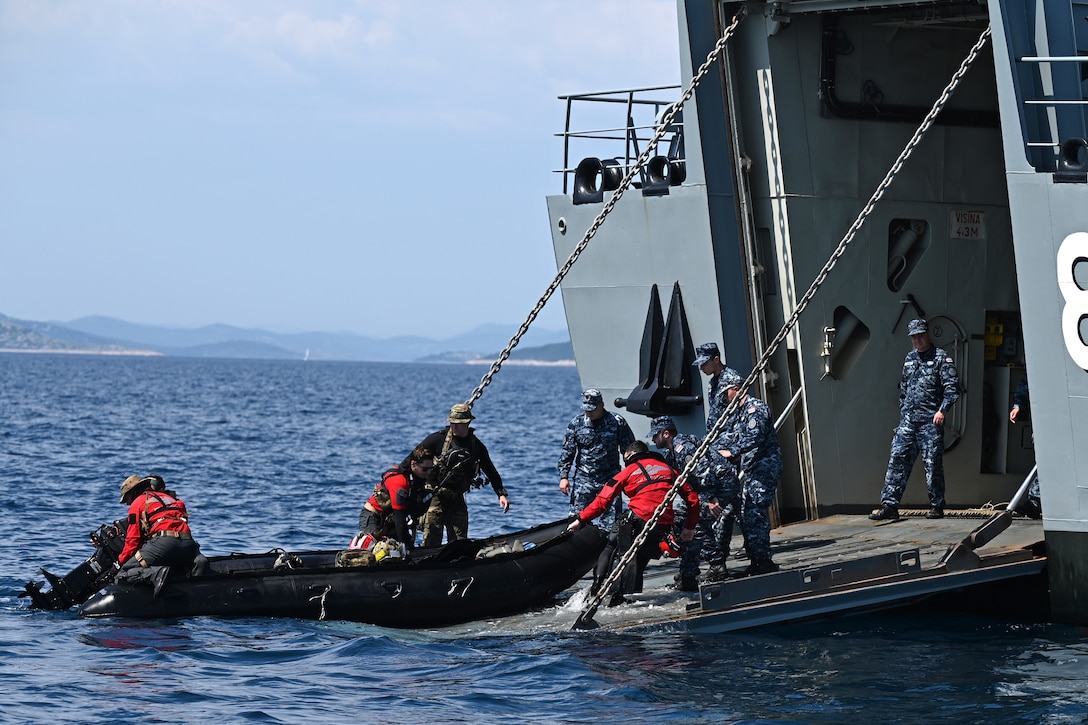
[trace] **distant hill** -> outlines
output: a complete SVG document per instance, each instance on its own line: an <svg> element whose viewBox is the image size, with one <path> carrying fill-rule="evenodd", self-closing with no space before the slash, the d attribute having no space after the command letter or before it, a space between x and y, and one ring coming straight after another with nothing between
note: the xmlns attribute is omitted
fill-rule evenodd
<svg viewBox="0 0 1088 725"><path fill-rule="evenodd" d="M71 331L53 324L26 322L0 315L0 350L19 351L78 352L104 354L147 354L151 351L138 349L138 346L128 346L94 336Z"/></svg>
<svg viewBox="0 0 1088 725"><path fill-rule="evenodd" d="M511 354L510 359L515 360L529 359L548 362L574 361L573 345L569 339L565 341L536 347L524 348L519 347L514 349ZM490 356L493 359L499 357L497 352Z"/></svg>
<svg viewBox="0 0 1088 725"><path fill-rule="evenodd" d="M527 364L531 363L542 364L573 364L574 360L573 350L571 342L567 341L540 346L524 348L520 345L513 350L508 361L511 364ZM493 362L498 358L500 351L482 355L474 352L459 351L426 356L418 362L489 364Z"/></svg>
<svg viewBox="0 0 1088 725"><path fill-rule="evenodd" d="M216 324L195 328L178 328L137 324L102 316L85 317L69 322L41 322L18 320L0 315L0 349L125 354L158 354L174 356L274 359L347 360L402 362L468 362L487 357L489 362L498 355L479 352L504 348L517 328L513 325L486 324L465 333L444 339L404 336L382 339L347 332L281 333ZM528 332L510 360L554 361L559 353L552 349L556 345L570 347L568 332L542 329Z"/></svg>

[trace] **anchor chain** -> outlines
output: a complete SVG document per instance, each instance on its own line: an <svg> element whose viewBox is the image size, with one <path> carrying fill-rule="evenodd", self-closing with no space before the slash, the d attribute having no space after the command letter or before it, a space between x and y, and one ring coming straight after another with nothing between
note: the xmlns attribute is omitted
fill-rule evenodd
<svg viewBox="0 0 1088 725"><path fill-rule="evenodd" d="M605 220L630 186L636 175L646 163L685 104L693 95L696 88L724 50L726 43L747 14L747 9L742 6L713 49L699 68L679 100L673 104L658 125L653 137L632 165L609 200L594 220L527 317L483 377L466 402L470 406L482 396L484 390L489 384L550 298L555 292Z"/></svg>
<svg viewBox="0 0 1088 725"><path fill-rule="evenodd" d="M770 358L795 326L800 316L852 241L907 160L924 137L966 73L988 41L991 31L988 25L935 102L932 107L817 276L795 307L793 312L762 354L759 360L741 385L737 394L700 444L647 522L598 589L597 593L591 596L575 623L574 629L585 627L635 554L690 474L724 430L729 419L739 407L747 391L769 364Z"/></svg>

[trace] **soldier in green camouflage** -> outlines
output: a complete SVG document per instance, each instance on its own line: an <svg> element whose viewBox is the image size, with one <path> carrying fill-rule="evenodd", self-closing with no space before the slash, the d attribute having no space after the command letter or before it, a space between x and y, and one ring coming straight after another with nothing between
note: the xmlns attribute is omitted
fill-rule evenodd
<svg viewBox="0 0 1088 725"><path fill-rule="evenodd" d="M423 533L422 547L441 545L444 529L449 541L468 538L469 517L465 494L472 488L484 485L479 475L484 476L498 497L500 506L505 514L510 507L508 494L484 444L478 439L469 424L475 419L468 404L460 403L452 406L448 419L449 426L426 437L420 445L437 452L435 474L433 478L434 497L419 526Z"/></svg>

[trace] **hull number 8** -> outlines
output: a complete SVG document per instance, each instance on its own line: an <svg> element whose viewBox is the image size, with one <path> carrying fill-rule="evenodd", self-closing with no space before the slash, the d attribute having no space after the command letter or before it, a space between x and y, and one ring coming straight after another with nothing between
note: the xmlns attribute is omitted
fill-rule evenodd
<svg viewBox="0 0 1088 725"><path fill-rule="evenodd" d="M1088 370L1088 340L1081 333L1082 326L1088 321L1088 289L1083 288L1076 282L1076 268L1078 264L1088 265L1088 232L1077 232L1066 237L1059 248L1057 256L1057 276L1059 288L1065 301L1062 317L1062 331L1066 347L1073 361L1082 369Z"/></svg>

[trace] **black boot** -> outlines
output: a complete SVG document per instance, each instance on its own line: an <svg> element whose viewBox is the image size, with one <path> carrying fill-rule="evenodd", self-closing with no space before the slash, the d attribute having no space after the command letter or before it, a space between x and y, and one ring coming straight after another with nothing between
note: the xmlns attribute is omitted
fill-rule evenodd
<svg viewBox="0 0 1088 725"><path fill-rule="evenodd" d="M725 581L729 578L729 572L724 564L719 563L711 565L706 574L703 575L702 580L705 583L713 583Z"/></svg>
<svg viewBox="0 0 1088 725"><path fill-rule="evenodd" d="M170 568L167 566L160 566L158 571L154 573L152 577L153 589L153 598L158 598L163 587L169 575Z"/></svg>
<svg viewBox="0 0 1088 725"><path fill-rule="evenodd" d="M898 507L887 504L880 504L882 505L869 514L868 518L877 521L898 521L900 518Z"/></svg>
<svg viewBox="0 0 1088 725"><path fill-rule="evenodd" d="M676 579L676 581L668 587L676 591L687 592L695 592L699 591L699 583L697 577L687 576L685 577L681 576Z"/></svg>
<svg viewBox="0 0 1088 725"><path fill-rule="evenodd" d="M754 560L744 572L744 576L752 576L773 573L779 571L779 566L770 560Z"/></svg>

